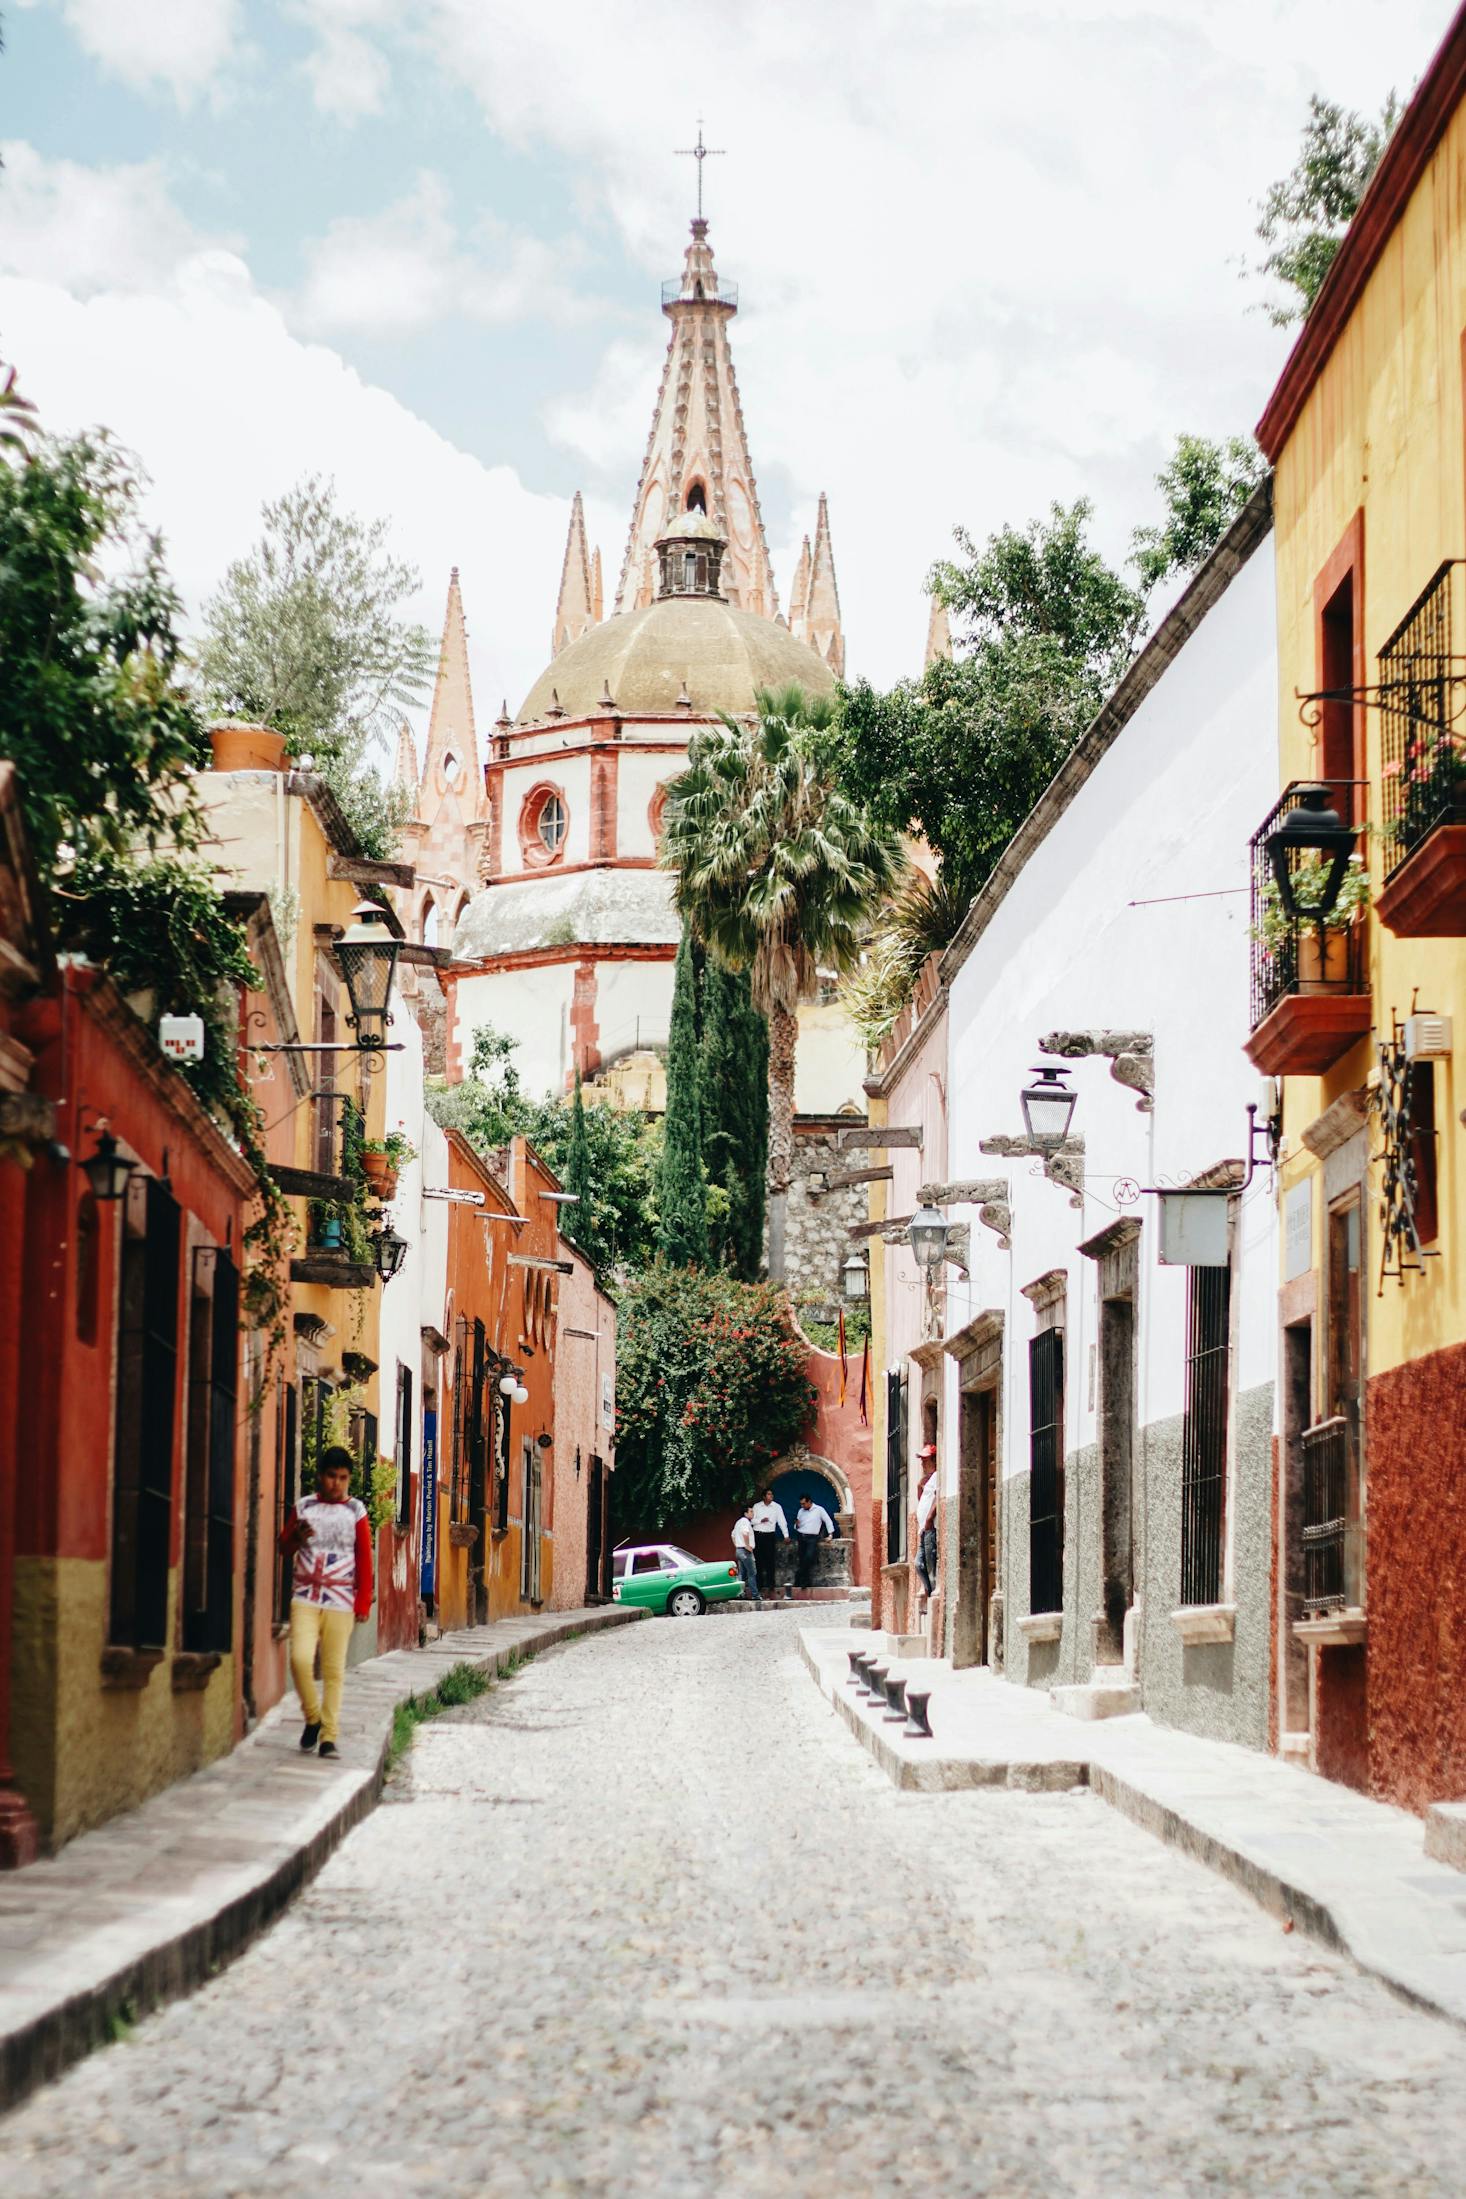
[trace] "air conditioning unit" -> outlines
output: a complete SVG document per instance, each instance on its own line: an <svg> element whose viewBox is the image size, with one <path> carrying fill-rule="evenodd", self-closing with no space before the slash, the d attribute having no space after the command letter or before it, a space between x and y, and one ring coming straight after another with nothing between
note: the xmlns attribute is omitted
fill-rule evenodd
<svg viewBox="0 0 1466 2199"><path fill-rule="evenodd" d="M1406 1017L1404 1025L1404 1047L1407 1060L1418 1061L1448 1058L1452 1052L1452 1019L1446 1015L1431 1013L1416 1013Z"/></svg>

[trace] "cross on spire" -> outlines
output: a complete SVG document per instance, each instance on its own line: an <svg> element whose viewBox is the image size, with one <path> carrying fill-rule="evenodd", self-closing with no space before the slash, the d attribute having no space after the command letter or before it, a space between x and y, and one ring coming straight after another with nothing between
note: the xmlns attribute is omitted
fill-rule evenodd
<svg viewBox="0 0 1466 2199"><path fill-rule="evenodd" d="M699 116L697 143L693 148L676 149L678 157L692 157L697 163L697 220L703 221L703 164L708 157L723 157L726 149L706 147L703 141L703 118Z"/></svg>

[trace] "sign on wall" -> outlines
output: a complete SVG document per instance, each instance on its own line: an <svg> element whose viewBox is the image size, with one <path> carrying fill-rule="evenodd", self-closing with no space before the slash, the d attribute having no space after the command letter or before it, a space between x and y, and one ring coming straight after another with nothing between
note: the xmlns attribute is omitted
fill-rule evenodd
<svg viewBox="0 0 1466 2199"><path fill-rule="evenodd" d="M608 1433L614 1433L615 1418L613 1377L610 1372L603 1372L601 1378L601 1424Z"/></svg>
<svg viewBox="0 0 1466 2199"><path fill-rule="evenodd" d="M434 1597L435 1590L436 1553L438 1512L438 1487L436 1451L437 1415L435 1410L425 1410L422 1419L421 1480L423 1506L420 1541L420 1594L425 1601Z"/></svg>
<svg viewBox="0 0 1466 2199"><path fill-rule="evenodd" d="M1284 1281L1290 1281L1307 1272L1312 1264L1312 1198L1313 1180L1311 1175L1290 1188L1284 1196Z"/></svg>

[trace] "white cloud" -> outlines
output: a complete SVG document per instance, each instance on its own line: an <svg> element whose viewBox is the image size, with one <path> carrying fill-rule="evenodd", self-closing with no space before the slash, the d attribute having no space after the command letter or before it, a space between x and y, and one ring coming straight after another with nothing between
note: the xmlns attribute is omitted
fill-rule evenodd
<svg viewBox="0 0 1466 2199"><path fill-rule="evenodd" d="M139 90L159 84L169 89L182 106L210 88L235 52L243 15L239 0L54 0L80 46L107 71Z"/></svg>
<svg viewBox="0 0 1466 2199"><path fill-rule="evenodd" d="M390 70L384 54L368 34L391 24L393 10L388 0L298 0L290 12L316 32L317 43L303 65L318 110L342 122L355 122L382 111L390 83Z"/></svg>
<svg viewBox="0 0 1466 2199"><path fill-rule="evenodd" d="M40 278L84 297L103 289L130 291L149 289L167 281L179 262L208 243L176 209L160 165L153 162L97 170L66 160L45 159L23 140L0 144L4 165L4 219L0 226L0 270Z"/></svg>
<svg viewBox="0 0 1466 2199"><path fill-rule="evenodd" d="M258 530L259 506L309 471L333 475L346 506L391 521L394 548L417 564L424 578L418 613L435 630L441 620L449 565L458 563L470 622L473 677L486 723L504 693L516 704L542 668L568 514L563 500L531 494L509 466L488 466L456 448L390 394L365 382L334 350L294 337L276 304L261 295L241 258L220 250L186 250L151 286L95 287L83 298L30 259L23 273L0 275L0 319L6 350L49 431L72 432L103 420L141 459L151 478L148 515L165 533L170 567L193 614ZM62 179L80 228L98 226L80 202L79 170ZM116 179L102 174L96 190L104 211L114 199ZM31 155L31 188L44 182L44 165Z"/></svg>
<svg viewBox="0 0 1466 2199"><path fill-rule="evenodd" d="M378 215L340 217L305 248L306 276L295 307L302 326L311 332L407 333L460 314L489 325L534 317L556 321L584 315L594 307L569 284L567 250L490 220L480 221L470 244L464 244L453 214L448 188L440 176L424 170L406 195Z"/></svg>

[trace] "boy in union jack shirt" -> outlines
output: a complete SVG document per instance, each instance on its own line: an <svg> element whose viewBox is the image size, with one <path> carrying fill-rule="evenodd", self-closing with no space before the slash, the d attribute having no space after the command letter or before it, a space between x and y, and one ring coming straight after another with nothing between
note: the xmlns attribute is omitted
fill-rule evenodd
<svg viewBox="0 0 1466 2199"><path fill-rule="evenodd" d="M280 1535L279 1548L294 1561L290 1616L290 1665L305 1719L299 1747L332 1758L338 1754L338 1724L348 1645L354 1625L370 1614L373 1588L372 1538L365 1506L348 1494L353 1462L348 1450L335 1445L321 1454L315 1494L302 1499L293 1509ZM324 1701L317 1695L314 1674L317 1645L320 1649Z"/></svg>

